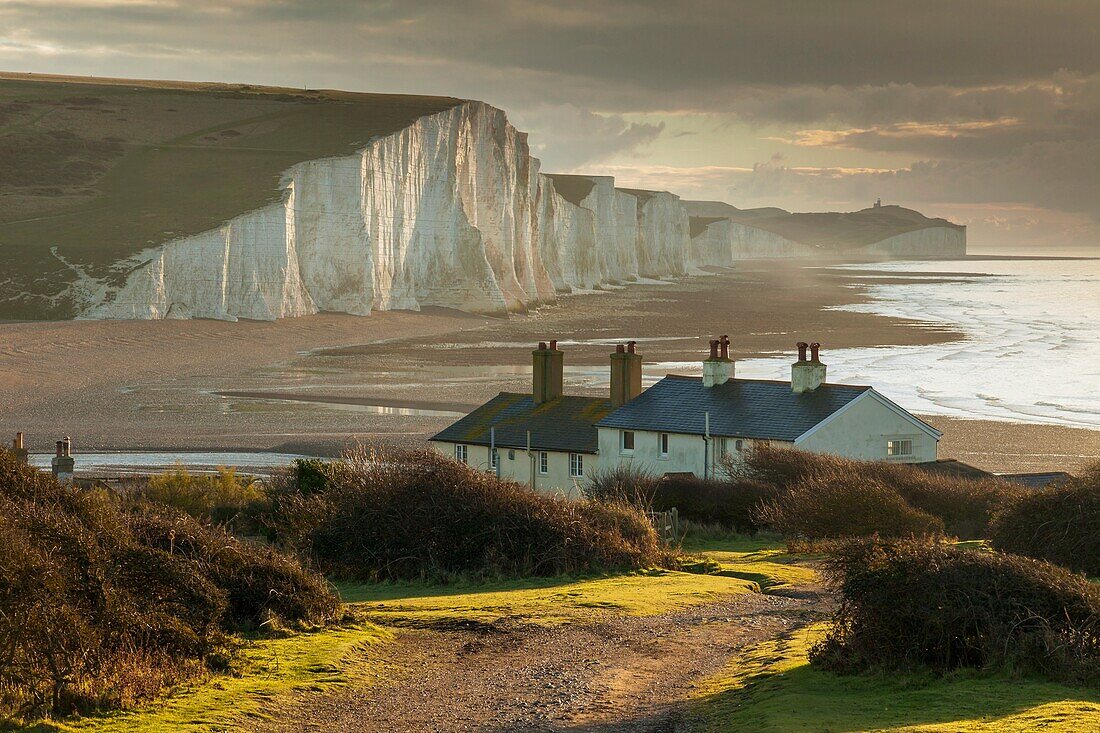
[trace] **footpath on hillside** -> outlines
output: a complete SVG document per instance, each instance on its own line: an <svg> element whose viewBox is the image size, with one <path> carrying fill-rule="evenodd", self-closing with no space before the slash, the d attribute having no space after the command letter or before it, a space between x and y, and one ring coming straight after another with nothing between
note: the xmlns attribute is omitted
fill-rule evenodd
<svg viewBox="0 0 1100 733"><path fill-rule="evenodd" d="M409 629L400 633L396 643L364 650L360 664L385 668L384 679L314 693L303 693L251 730L272 733L296 731L589 731L593 732L691 730L689 701L696 684L722 671L735 656L754 644L785 635L824 617L825 603L819 587L808 587L783 596L751 593L653 616L604 615L595 621L545 627L504 618L490 624L468 624L466 628Z"/></svg>

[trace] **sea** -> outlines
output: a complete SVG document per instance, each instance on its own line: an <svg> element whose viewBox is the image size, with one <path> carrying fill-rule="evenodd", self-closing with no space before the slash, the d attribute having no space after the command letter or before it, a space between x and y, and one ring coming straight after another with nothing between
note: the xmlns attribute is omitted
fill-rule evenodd
<svg viewBox="0 0 1100 733"><path fill-rule="evenodd" d="M913 413L964 418L1059 425L1100 430L1100 259L971 259L959 261L909 261L841 266L839 270L854 270L871 300L838 308L904 318L964 333L962 340L930 346L889 346L873 348L822 349L831 382L869 384ZM738 377L789 378L789 356L785 354L738 362Z"/></svg>

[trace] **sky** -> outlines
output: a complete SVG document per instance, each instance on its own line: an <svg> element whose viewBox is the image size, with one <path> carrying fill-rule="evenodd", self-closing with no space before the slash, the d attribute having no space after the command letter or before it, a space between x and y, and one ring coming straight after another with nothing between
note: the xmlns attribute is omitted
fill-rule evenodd
<svg viewBox="0 0 1100 733"><path fill-rule="evenodd" d="M621 185L665 189L689 198L721 199L740 207L775 206L801 211L854 210L880 198L969 225L971 248L1058 252L1081 247L1100 249L1100 3L1095 0L680 0L555 0L460 0L357 2L346 0L0 0L0 70L226 82L442 95L483 100L506 110L549 172L614 174Z"/></svg>

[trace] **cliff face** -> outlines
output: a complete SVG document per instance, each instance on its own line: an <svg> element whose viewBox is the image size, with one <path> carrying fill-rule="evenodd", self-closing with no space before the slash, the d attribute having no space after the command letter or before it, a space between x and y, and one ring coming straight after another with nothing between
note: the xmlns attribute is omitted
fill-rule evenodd
<svg viewBox="0 0 1100 733"><path fill-rule="evenodd" d="M812 247L792 241L772 232L738 223L728 219L721 219L702 226L700 232L691 238L690 256L696 265L728 266L741 259L768 258L787 258L813 255L815 251Z"/></svg>
<svg viewBox="0 0 1100 733"><path fill-rule="evenodd" d="M170 242L152 253L111 300L93 308L85 315L100 318L192 317L272 319L327 310L367 315L373 309L418 309L429 304L482 312L515 309L554 295L554 290L536 248L537 161L529 156L525 136L508 124L502 112L480 103L467 103L421 119L394 134L377 139L355 155L295 164L284 176L282 201L234 218L215 230Z"/></svg>
<svg viewBox="0 0 1100 733"><path fill-rule="evenodd" d="M503 112L482 103L471 102L423 118L398 132L374 140L355 155L310 161L293 166L283 177L281 201L241 215L208 232L172 241L139 257L125 285L83 314L92 318L165 318L274 319L329 310L364 315L375 309L419 309L426 306L442 306L477 312L516 311L577 289L590 289L603 283L684 274L689 266L687 217L676 196L664 192L619 191L610 177L587 178L587 194L573 202L557 192L554 177L539 173L539 161L530 156L526 136L508 124Z"/></svg>
<svg viewBox="0 0 1100 733"><path fill-rule="evenodd" d="M517 311L553 299L557 295L610 283L682 275L701 265L729 265L741 258L806 256L816 249L764 229L717 216L700 228L688 215L690 206L671 193L615 188L612 177L544 175L529 150L526 135L511 127L502 111L478 102L467 102L423 117L395 132L376 137L354 155L311 160L293 165L283 175L279 201L236 217L207 232L175 240L135 257L125 283L83 313L88 318L164 318L273 319L330 311L366 315L372 311L440 306L475 312ZM901 255L922 251L955 255L961 247L955 229L915 231L877 243L880 252Z"/></svg>
<svg viewBox="0 0 1100 733"><path fill-rule="evenodd" d="M916 256L925 257L958 257L966 254L966 227L929 227L922 229L906 232L884 239L869 246L866 251L870 253L896 257Z"/></svg>

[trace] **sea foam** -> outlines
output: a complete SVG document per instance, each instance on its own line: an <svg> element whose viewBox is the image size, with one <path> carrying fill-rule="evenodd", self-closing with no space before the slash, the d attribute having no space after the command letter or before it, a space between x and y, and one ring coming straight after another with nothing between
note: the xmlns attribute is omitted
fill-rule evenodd
<svg viewBox="0 0 1100 733"><path fill-rule="evenodd" d="M962 340L928 346L896 346L831 350L826 342L823 354L829 366L829 381L871 385L912 412L963 418L1054 424L1100 430L1100 260L1036 260L904 261L873 265L852 265L837 269L869 270L868 302L839 308L915 320L956 330L966 335ZM737 376L779 378L789 376L789 356L739 361ZM881 284L874 281L887 276L911 282Z"/></svg>

